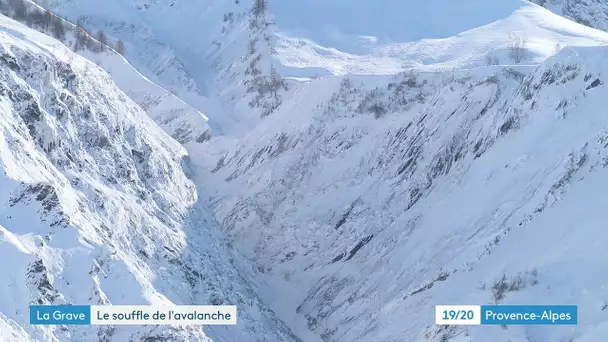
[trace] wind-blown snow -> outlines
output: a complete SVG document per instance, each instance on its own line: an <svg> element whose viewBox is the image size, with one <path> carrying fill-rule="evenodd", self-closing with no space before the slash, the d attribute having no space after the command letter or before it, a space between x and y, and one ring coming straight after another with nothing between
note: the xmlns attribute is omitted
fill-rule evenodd
<svg viewBox="0 0 608 342"><path fill-rule="evenodd" d="M85 27L93 31L104 30L112 40L122 39L126 46L126 57L146 78L177 94L180 98L207 116L214 118L209 123L216 134L230 134L241 135L257 121L255 117L241 113L238 109L226 107L222 102L228 101L238 96L231 92L222 99L217 99L217 94L223 92L229 84L240 82L235 77L231 68L233 64L237 64L246 51L248 36L245 23L249 2L245 0L236 5L234 1L221 2L204 0L168 1L158 1L140 0L136 1L108 0L101 7L98 0L50 0L46 2L51 9L75 22L80 18L85 18ZM228 22L224 21L224 14L233 13L233 21Z"/></svg>
<svg viewBox="0 0 608 342"><path fill-rule="evenodd" d="M183 145L199 143L210 138L211 132L205 115L172 93L156 84L140 73L123 57L109 47L105 47L103 52L81 49L80 54L86 57L111 74L113 79L124 92L148 113L148 115L168 133ZM56 45L54 40L39 32L31 31L29 40L44 42L67 56L71 61L77 53L70 50L69 46L74 46L75 34L78 28L68 21L64 21L64 25L67 26L68 35L64 44ZM89 69L85 69L86 74Z"/></svg>
<svg viewBox="0 0 608 342"><path fill-rule="evenodd" d="M123 57L112 51L97 53L86 51L82 54L96 63L111 75L116 84L133 100L160 126L177 141L186 146L203 142L209 139L212 134L205 115L185 102L175 95L155 84L142 75L130 65Z"/></svg>
<svg viewBox="0 0 608 342"><path fill-rule="evenodd" d="M566 46L598 46L608 42L608 34L572 22L530 2L519 0L484 1L480 0L455 1L447 0L413 1L384 0L373 2L331 1L290 1L269 1L268 18L272 24L268 31L276 53L272 56L278 70L284 77L300 79L330 75L358 74L369 75L392 75L407 69L448 70L486 66L489 56L500 65L522 64L527 65L537 64ZM49 4L54 10L73 19L84 16L93 28L106 30L112 36L125 40L136 51L127 53L130 61L149 78L168 89L175 89L180 97L212 118L211 123L215 131L227 134L241 136L258 123L250 117L248 108L227 106L226 102L243 96L238 81L245 77L241 66L250 38L248 27L250 1L233 2L191 1L169 2L109 0L101 10L94 0L52 0ZM510 33L526 39L527 52L522 60L516 63L509 57ZM156 62L168 60L165 67L156 67ZM223 93L218 104L216 96Z"/></svg>
<svg viewBox="0 0 608 342"><path fill-rule="evenodd" d="M362 54L369 52L364 43L375 43L379 45L386 45L428 39L448 38L502 19L511 15L523 5L522 1L512 0L491 2L476 0L461 1L431 0L422 2L391 0L382 0L375 2L358 2L354 4L350 1L340 0L330 2L315 0L304 2L292 0L269 2L270 10L279 30L287 33L291 36L307 37L321 45L335 48L346 53Z"/></svg>

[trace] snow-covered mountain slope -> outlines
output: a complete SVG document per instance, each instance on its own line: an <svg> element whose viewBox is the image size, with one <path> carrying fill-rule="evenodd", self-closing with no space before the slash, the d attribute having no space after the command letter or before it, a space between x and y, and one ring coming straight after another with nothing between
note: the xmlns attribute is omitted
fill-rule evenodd
<svg viewBox="0 0 608 342"><path fill-rule="evenodd" d="M9 19L0 19L0 341L246 341L290 341L296 339L274 314L261 304L249 282L250 272L246 261L228 249L214 219L201 204L196 188L183 169L188 163L185 149L157 126L136 103L117 87L108 74L84 58L72 54L60 43ZM238 304L238 325L207 328L155 326L113 327L109 326L33 326L29 324L28 305L35 304L170 304Z"/></svg>
<svg viewBox="0 0 608 342"><path fill-rule="evenodd" d="M567 48L537 67L506 68L499 66L470 71L429 73L416 72L390 77L321 78L299 86L283 106L233 148L213 139L208 160L200 159L199 168L208 168L213 175L206 179L208 191L217 191L212 201L217 216L238 249L258 264L267 292L286 296L265 298L296 330L304 324L322 341L590 341L605 332L606 275L597 271L606 266L604 229L608 168L608 115L605 104L608 47ZM433 304L483 304L496 302L530 304L578 304L580 325L572 328L517 326L501 327L442 328L434 326ZM501 280L509 290L500 291Z"/></svg>
<svg viewBox="0 0 608 342"><path fill-rule="evenodd" d="M127 42L127 57L142 73L167 88L178 87L177 93L189 103L206 112L222 133L233 133L188 148L194 182L231 240L231 244L257 267L236 284L251 288L275 313L266 312L254 337L263 340L292 339L274 316L278 315L303 341L594 341L605 334L606 276L597 271L605 266L603 229L608 132L608 115L604 112L608 34L573 22L529 2L516 0L425 1L325 2L268 1L268 9L254 15L252 1L202 1L106 0L103 6L93 0L50 0L50 7L73 20L85 14L87 23ZM433 304L482 303L579 304L579 327L507 327L441 328L434 326ZM206 249L210 239L192 239L194 221L186 220L184 243ZM308 79L275 87L270 66L286 77ZM153 288L174 300L176 282ZM258 101L266 118L261 121L251 101ZM243 337L223 331L218 340ZM243 310L253 312L262 306L255 302ZM216 262L227 265L227 254L221 254ZM217 284L231 294L228 280ZM237 334L253 327L251 319ZM7 320L15 332L22 328Z"/></svg>
<svg viewBox="0 0 608 342"><path fill-rule="evenodd" d="M533 2L545 7L554 12L584 25L606 31L608 30L608 3L602 0L533 0Z"/></svg>
<svg viewBox="0 0 608 342"><path fill-rule="evenodd" d="M173 29L184 28L193 28L202 23L185 19L195 19L201 14L196 11L204 7L195 6L196 1L167 2L143 0L113 0L105 1L102 7L98 1L80 0L51 0L39 2L74 21L79 20L87 27L95 30L104 29L109 36L124 39L127 52L138 69L145 70L150 73L149 77L154 81L162 79L169 89L197 91L197 87L189 73L175 54L171 43L158 38L168 36L173 39L178 37L166 31ZM194 35L200 37L200 32L194 32L183 29L180 37L193 39ZM156 15L155 19L160 19L162 14L166 15L165 20L159 20L155 25L151 25L148 15ZM175 20L174 15L177 11L182 15L181 20Z"/></svg>
<svg viewBox="0 0 608 342"><path fill-rule="evenodd" d="M496 58L495 64L524 64L537 63L554 54L557 46L592 46L606 44L607 35L574 23L526 1L518 0L487 1L481 0L456 1L446 0L412 1L384 0L379 2L362 2L355 6L349 6L350 1L334 1L329 4L324 1L270 1L269 10L277 24L277 57L287 69L283 72L286 76L296 72L300 76L308 70L308 74L392 74L410 68L454 69L486 65L488 56ZM513 43L512 34L526 40L526 54L519 61L509 57L509 48Z"/></svg>
<svg viewBox="0 0 608 342"><path fill-rule="evenodd" d="M127 41L127 57L146 77L179 95L185 101L210 116L214 130L225 134L241 136L256 125L260 115L266 116L281 104L283 91L265 91L267 85L263 78L256 79L257 75L271 75L271 65L284 77L297 79L342 74L391 75L406 69L451 70L455 68L469 68L494 64L537 64L566 46L598 46L608 41L608 35L572 22L529 2L521 0L503 0L490 2L481 0L453 1L449 0L413 1L386 0L352 5L352 1L268 1L262 16L253 15L256 1L197 1L107 0L102 7L94 0L48 0L48 5L55 11L73 20L84 18L85 25L94 30L103 29L113 37ZM511 49L515 44L526 48L514 59ZM256 116L249 107L260 109Z"/></svg>
<svg viewBox="0 0 608 342"><path fill-rule="evenodd" d="M128 0L106 0L102 7L97 0L51 0L46 3L51 9L75 22L80 19L91 31L104 30L112 39L122 39L126 45L126 57L141 73L151 80L176 94L182 99L204 113L213 116L212 124L215 131L227 134L235 132L243 133L241 126L250 127L254 125L257 117L235 113L235 108L223 109L223 105L216 104L215 96L241 80L231 68L234 63L240 76L247 64L245 60L241 60L246 54L249 38L248 22L245 13L250 9L250 1L240 1L238 5L233 1L199 1L189 0L176 2L172 1ZM225 96L224 101L239 101L243 94L230 91Z"/></svg>
<svg viewBox="0 0 608 342"><path fill-rule="evenodd" d="M168 133L183 145L199 143L210 138L211 131L207 123L207 117L199 111L182 100L174 94L154 83L140 73L122 56L109 47L103 45L92 37L88 36L89 41L89 47L74 48L77 44L78 36L82 34L88 35L71 22L63 21L65 29L68 33L62 42L76 52L72 51L64 46L58 47L65 50L65 54L71 55L70 60L77 53L86 57L111 74L113 79L122 90L141 107L145 110L152 119L160 125ZM43 41L48 40L47 35L39 34L31 38L36 41ZM30 9L37 8L42 8L31 2ZM96 49L89 48L97 45Z"/></svg>
<svg viewBox="0 0 608 342"><path fill-rule="evenodd" d="M554 54L557 47L597 45L606 42L606 35L574 23L529 2L521 0L505 0L489 2L481 0L455 1L448 0L414 1L383 0L378 2L351 5L351 1L269 1L267 10L276 51L276 58L282 65L281 74L292 77L350 73L363 74L391 74L409 68L429 66L447 69L485 64L487 55L498 58L502 64L515 64L507 57L511 32L526 38L529 54L520 63L538 62ZM226 36L228 23L244 29L240 22L249 18L242 12L251 6L247 0L237 6L231 2L220 4L210 1L169 3L114 0L102 10L88 0L54 0L51 4L55 9L72 17L89 14L98 27L112 27L130 41L138 37L127 29L115 29L120 26L110 22L133 23L137 27L144 19L148 26L162 24L153 31L156 36L165 36L164 41L173 48L182 60L193 59L188 70L207 70L194 79L203 87L201 77L209 79L217 73L208 57L219 57L212 53L213 49L223 49L224 40L218 29ZM245 48L230 48L229 57L241 57ZM242 45L248 41L228 36L230 44ZM207 32L206 37L192 36L198 32ZM139 9L140 15L136 18L133 7ZM217 23L223 14L224 23ZM200 64L193 69L194 62Z"/></svg>
<svg viewBox="0 0 608 342"><path fill-rule="evenodd" d="M126 59L113 51L101 52L83 51L79 53L94 62L110 74L114 82L152 118L166 132L184 146L194 145L210 139L212 132L207 122L208 118L198 110L191 106L175 95L147 79L129 64Z"/></svg>

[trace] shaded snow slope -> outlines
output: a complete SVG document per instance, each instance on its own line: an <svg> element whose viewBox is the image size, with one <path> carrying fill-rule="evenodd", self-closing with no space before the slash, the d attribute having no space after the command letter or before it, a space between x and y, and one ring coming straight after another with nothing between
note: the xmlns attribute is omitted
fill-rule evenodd
<svg viewBox="0 0 608 342"><path fill-rule="evenodd" d="M169 91L159 86L141 74L123 57L110 48L105 47L103 52L80 48L77 52L73 52L64 45L54 45L53 40L41 33L32 32L31 36L26 37L30 40L44 42L58 50L64 50L60 53L68 55L71 60L77 53L83 55L111 74L118 87L147 112L149 116L177 141L184 144L201 142L210 138L211 132L207 122L208 118L198 110L191 106ZM68 35L63 43L69 47L74 47L78 28L72 23L64 21ZM92 37L93 44L101 44Z"/></svg>
<svg viewBox="0 0 608 342"><path fill-rule="evenodd" d="M603 0L534 0L532 1L558 14L571 19L581 24L591 27L606 31L608 30L608 3Z"/></svg>
<svg viewBox="0 0 608 342"><path fill-rule="evenodd" d="M191 20L201 15L197 11L201 6L191 7L197 2L190 0L176 2L172 1L130 0L105 0L102 7L97 0L52 0L43 2L58 13L67 17L75 22L78 19L82 20L85 26L95 32L99 29L104 29L109 36L124 40L126 44L126 50L136 67L147 71L148 76L154 81L162 79L169 89L175 88L186 90L196 91L196 85L180 59L176 56L171 43L159 38L168 38L177 39L175 34L166 31L171 30L175 31L189 24L193 27L201 22ZM200 37L199 32L195 33L188 30L181 30L183 39L192 38L195 34ZM156 15L155 19L161 19L164 14L164 20L158 20L157 25L152 25L148 18L149 14ZM175 19L175 12L182 14L181 21Z"/></svg>
<svg viewBox="0 0 608 342"><path fill-rule="evenodd" d="M61 44L9 19L0 18L0 261L0 340L5 341L211 341L290 341L296 339L273 314L259 302L249 282L248 264L238 255L230 252L217 228L217 223L201 204L196 188L182 168L188 166L186 150L157 126L142 109L114 84L109 75L86 59L69 53ZM236 304L239 309L238 326L194 327L142 326L33 326L29 324L29 304Z"/></svg>
<svg viewBox="0 0 608 342"><path fill-rule="evenodd" d="M208 117L173 94L152 82L142 75L127 62L123 57L112 51L98 53L82 50L81 55L88 58L109 73L116 84L133 100L168 134L184 146L195 145L211 138L212 131L208 123Z"/></svg>
<svg viewBox="0 0 608 342"><path fill-rule="evenodd" d="M272 39L277 51L276 57L283 65L282 74L291 77L352 73L367 74L393 74L407 68L429 66L445 68L454 68L484 64L488 54L498 58L501 64L512 64L506 52L511 32L527 37L529 54L522 63L538 62L554 54L557 47L599 45L608 40L608 35L573 23L527 1L519 0L484 1L480 0L452 1L448 0L412 1L383 0L375 3L344 1L289 1L269 1L268 16L271 22ZM247 25L251 1L241 1L238 6L232 2L191 1L169 2L110 0L102 9L92 0L51 0L50 7L71 18L85 16L94 28L104 28L116 36L134 44L157 42L163 46L135 46L130 56L138 68L142 68L184 94L185 98L192 89L207 90L215 88L209 82L222 73L230 70L230 63L244 56L248 42ZM156 56L155 60L179 60L196 86L182 76L156 69L139 54L143 53Z"/></svg>
<svg viewBox="0 0 608 342"><path fill-rule="evenodd" d="M283 106L234 147L217 140L210 148L209 159L197 158L199 167L211 170L206 188L217 190L212 200L215 213L237 248L259 265L259 276L265 283L265 293L285 293L285 298L268 299L275 311L293 315L286 319L295 331L307 326L322 341L588 341L605 331L606 276L597 271L605 266L605 179L608 174L608 115L605 104L608 47L566 49L537 67L506 68L497 66L471 71L432 73L414 72L391 77L323 78L299 86ZM494 302L520 304L578 304L581 325L567 328L534 326L443 328L434 326L434 304L489 304ZM503 275L508 291L497 291Z"/></svg>
<svg viewBox="0 0 608 342"><path fill-rule="evenodd" d="M249 39L248 18L246 14L250 7L250 1L240 1L238 5L233 1L195 1L107 0L101 7L97 0L51 0L46 2L51 9L73 21L82 20L85 27L92 31L103 30L113 39L122 39L126 46L126 58L150 80L169 90L194 107L212 118L210 123L217 134L241 134L256 123L256 116L249 115L250 108L246 108L248 114L243 114L240 109L224 106L223 102L239 101L243 96L243 91L234 91L234 85L242 83L242 73L247 61L241 60L246 54ZM217 95L224 92L225 96L218 100ZM232 70L233 65L238 65L237 70Z"/></svg>

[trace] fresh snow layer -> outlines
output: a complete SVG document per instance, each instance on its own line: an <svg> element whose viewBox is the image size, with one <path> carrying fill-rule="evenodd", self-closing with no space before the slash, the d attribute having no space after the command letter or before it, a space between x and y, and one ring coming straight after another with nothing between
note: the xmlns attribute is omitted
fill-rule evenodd
<svg viewBox="0 0 608 342"><path fill-rule="evenodd" d="M177 141L184 145L193 144L203 141L209 138L211 134L209 125L207 123L208 118L201 112L185 102L176 95L153 82L139 72L123 57L109 47L105 47L103 52L86 49L80 49L78 53L84 56L111 74L113 79L119 87L123 91L141 107L146 111L149 116ZM68 56L68 60L73 60L76 53L70 50L68 46L74 47L78 28L68 21L63 21L68 33L64 44L54 47L65 51L60 52ZM31 39L53 45L53 39L41 33L32 32L33 36Z"/></svg>
<svg viewBox="0 0 608 342"><path fill-rule="evenodd" d="M372 43L383 45L427 39L448 38L502 19L509 16L522 6L522 2L517 0L496 1L492 2L476 0L455 1L441 0L430 0L421 2L397 0L381 0L373 2L338 0L331 1L313 0L304 2L293 0L269 1L270 11L279 30L283 31L293 36L303 36L324 46L330 46L347 53L365 54Z"/></svg>
<svg viewBox="0 0 608 342"><path fill-rule="evenodd" d="M511 32L526 39L528 52L521 64L537 63L556 53L560 49L567 46L596 46L608 43L608 34L573 22L527 1L515 0L490 1L480 0L455 1L449 0L409 1L385 0L370 2L334 1L317 1L270 1L270 10L277 35L277 58L285 68L281 71L287 76L318 76L326 74L358 74L379 75L394 74L405 69L437 69L450 70L486 65L488 55L498 59L499 64L516 64L508 56Z"/></svg>
<svg viewBox="0 0 608 342"><path fill-rule="evenodd" d="M210 139L212 133L208 123L208 117L184 101L174 94L152 82L135 69L121 56L113 51L109 51L97 53L83 50L82 55L93 61L111 75L116 84L150 116L161 128L184 146L194 145Z"/></svg>
<svg viewBox="0 0 608 342"><path fill-rule="evenodd" d="M105 0L101 7L98 0L50 0L45 2L54 11L74 22L83 18L85 27L91 31L104 30L112 41L119 39L124 40L126 47L126 56L130 63L151 81L176 94L183 100L212 119L208 123L215 134L232 134L241 135L257 122L256 118L235 112L235 108L226 108L216 97L218 93L225 91L229 84L241 81L232 73L231 66L238 63L245 53L249 36L245 29L246 13L249 7L249 1L245 0L236 5L234 1L185 0L181 1L119 0ZM233 13L235 22L224 22L224 14ZM226 97L231 98L241 97L230 92ZM118 81L126 77L117 72ZM106 63L101 64L105 69Z"/></svg>
<svg viewBox="0 0 608 342"><path fill-rule="evenodd" d="M578 0L574 1L570 0L533 0L532 2L539 4L556 13L584 25L606 31L608 28L608 3L603 0Z"/></svg>
<svg viewBox="0 0 608 342"><path fill-rule="evenodd" d="M201 341L298 341L280 320L260 302L251 285L251 267L248 262L228 248L215 220L205 207L189 175L187 150L166 133L94 63L74 54L62 44L0 15L0 340L4 342L39 341ZM29 304L49 304L198 305L211 303L238 305L238 325L206 327L132 326L41 326L29 325Z"/></svg>
<svg viewBox="0 0 608 342"><path fill-rule="evenodd" d="M608 34L576 24L541 7L522 0L487 1L483 0L440 0L320 1L270 0L267 18L271 24L263 35L269 39L273 50L256 45L256 52L260 52L264 64L274 64L281 75L292 80L306 80L320 76L352 74L371 75L392 75L407 69L445 70L468 69L488 65L488 58L501 65L535 65L566 46L598 46L608 41ZM121 39L126 42L128 60L149 79L174 93L210 118L209 123L216 134L241 137L258 124L258 116L246 105L237 105L246 95L244 91L245 70L251 61L246 57L250 41L256 36L249 27L251 0L234 1L188 0L178 1L128 0L106 0L102 7L97 0L48 0L47 4L55 11L75 21L80 17L85 18L85 25L94 31L100 29L106 31L112 40ZM527 54L516 64L509 56L510 34L526 39ZM257 36L258 42L265 42L265 37Z"/></svg>
<svg viewBox="0 0 608 342"><path fill-rule="evenodd" d="M499 66L460 72L413 72L391 77L328 77L301 84L278 110L235 146L224 140L211 144L209 160L197 158L198 166L212 171L204 181L217 217L240 251L259 264L261 296L277 294L268 300L275 312L294 315L283 319L296 332L309 337L303 325L326 341L590 341L605 332L606 275L597 271L606 267L604 228L608 169L608 116L604 108L607 47L567 48L537 67L516 69ZM491 304L496 302L507 304L578 304L580 324L576 327L528 326L438 327L434 325L434 304ZM510 289L499 296L494 286L505 274Z"/></svg>
<svg viewBox="0 0 608 342"><path fill-rule="evenodd" d="M226 98L242 98L244 56L253 33L248 28L250 1L201 1L107 0L48 0L52 7L74 20L83 13L91 26L127 41L127 58L150 79L175 92L208 116L224 135L199 145L186 145L189 155L134 108L125 124L137 139L107 134L118 147L133 154L111 159L82 137L62 133L77 150L82 165L93 164L93 169L67 170L33 144L41 137L28 138L27 126L20 125L18 138L29 143L26 153L7 142L1 159L8 174L1 189L19 189L20 183L47 182L55 185L62 212L79 218L44 243L50 220L37 220L48 201L33 209L36 196L27 197L32 208L5 209L0 218L2 255L18 261L1 271L12 276L0 288L9 289L0 308L1 336L18 336L22 339L95 340L92 331L30 331L18 309L31 301L32 292L46 300L84 301L88 295L100 302L125 303L157 302L197 303L221 300L240 305L238 331L217 327L207 331L119 330L111 338L171 336L177 340L256 341L292 341L298 336L305 341L476 341L595 341L605 335L606 277L600 270L606 267L603 229L608 158L608 118L605 114L607 34L573 23L529 2L519 1L384 1L369 3L348 1L270 2L268 34L276 53L260 49L264 59L274 58L280 72L295 81L277 111L263 120L250 119L226 105ZM575 327L520 326L498 327L435 327L434 304L494 304L578 304L581 324ZM518 64L507 57L510 33L527 38L525 58ZM135 173L135 183L101 179L100 175L125 176L114 160ZM84 102L96 102L95 113L116 102L77 92ZM101 90L97 79L86 76L79 56L74 68L77 76ZM57 131L73 134L80 126L73 123L46 131L43 143ZM514 285L499 297L493 285L504 276ZM140 165L141 146L150 146L152 160ZM74 294L69 286L88 284L90 292ZM105 130L106 121L99 119L88 133ZM231 242L225 246L215 225L221 226ZM71 183L75 176L86 181L84 190ZM96 206L82 211L77 205L79 199ZM111 225L118 236L108 237L102 227ZM41 53L52 60L60 57L44 48ZM16 34L33 34L15 23ZM486 57L498 59L498 66L487 65ZM5 127L19 125L8 115ZM199 191L181 171L185 167ZM33 96L43 96L36 82ZM198 283L196 273L212 283ZM232 11L234 22L222 18ZM244 255L227 252L228 245ZM18 46L29 43L11 37ZM150 168L154 175L138 175ZM107 163L120 169L100 168Z"/></svg>

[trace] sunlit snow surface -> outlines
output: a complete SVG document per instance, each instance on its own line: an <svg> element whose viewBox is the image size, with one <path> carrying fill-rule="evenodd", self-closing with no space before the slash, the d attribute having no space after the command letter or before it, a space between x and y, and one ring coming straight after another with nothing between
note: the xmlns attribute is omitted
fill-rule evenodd
<svg viewBox="0 0 608 342"><path fill-rule="evenodd" d="M608 119L606 108L607 34L574 23L526 1L376 1L369 5L354 1L270 2L270 40L277 45L274 57L263 51L292 82L281 107L262 121L247 110L237 114L214 97L219 93L242 96L242 60L250 35L247 16L243 16L223 35L223 15L232 11L240 14L252 5L247 1L197 1L107 0L102 9L92 0L51 0L58 10L74 16L87 12L92 24L126 40L137 53L129 57L145 76L167 89L177 87L184 99L205 112L220 131L236 134L216 137L204 144L187 146L192 175L203 205L208 205L232 244L206 243L220 237L170 238L165 241L187 241L193 246L216 247L216 264L227 265L229 247L238 249L256 269L235 285L250 287L275 312L256 315L257 301L236 340L292 340L288 334L276 338L274 331L285 332L277 316L303 341L514 341L596 341L608 332L605 318L608 301L605 244ZM483 304L495 302L492 285L504 275L511 279L522 279L523 286L504 295L504 304L578 304L580 324L576 327L519 326L440 329L434 326L433 304ZM11 246L6 253L31 253L38 241L12 226L5 239ZM185 205L175 197L192 193L180 173L158 185L170 188L158 201ZM528 56L516 65L508 56L509 33L527 37ZM251 291L240 297L222 268L217 286L229 300L250 303ZM125 289L139 299L141 281L130 278L119 282L107 281L107 292L115 296ZM163 293L181 299L184 277L163 287L145 287L145 297ZM10 310L11 318L1 320L3 331L19 333L25 328ZM161 235L168 230L159 222L152 231L137 232L136 238ZM25 258L9 270L19 282L24 277L20 270L31 261ZM209 336L228 341L235 336L223 330ZM487 66L487 56L498 58L498 66ZM164 278L157 273L145 271L142 277ZM202 267L212 279L218 270ZM188 233L209 231L195 225ZM351 74L349 87L340 75ZM206 288L196 292L202 296L214 291ZM127 244L125 251L138 253Z"/></svg>
<svg viewBox="0 0 608 342"><path fill-rule="evenodd" d="M604 109L605 99L606 47L566 49L537 68L504 71L499 67L471 72L414 74L417 82L398 91L388 88L386 79L351 78L355 88L370 91L378 84L381 94L377 99L389 112L378 120L369 112L356 111L364 96L345 95L346 102L331 102L331 95L340 92L339 79L319 79L302 85L286 106L235 146L219 144L207 167L212 170L221 156L223 166L206 182L218 218L241 251L268 268L260 276L268 282L263 293L277 312L297 312L291 327L297 332L297 317L304 317L317 336L330 336L333 341L444 341L498 341L589 341L603 330L607 278L600 270L608 266L605 255L606 183L608 159L608 114ZM503 304L579 304L579 327L524 326L453 328L443 331L434 326L434 304L494 304L493 286L504 274L510 279L523 279L523 288L506 293ZM397 76L393 83L406 82L409 76ZM311 97L326 105L317 108ZM408 104L398 104L402 95Z"/></svg>
<svg viewBox="0 0 608 342"><path fill-rule="evenodd" d="M284 72L295 76L333 74L393 74L405 69L447 70L485 65L487 56L497 57L500 64L516 64L508 56L509 36L512 32L527 39L529 54L519 63L526 64L536 63L554 54L557 47L602 45L608 41L605 33L574 23L526 1L514 0L493 1L475 0L454 1L450 0L410 1L386 0L365 2L339 1L270 1L270 8L277 32L277 57L286 68Z"/></svg>
<svg viewBox="0 0 608 342"><path fill-rule="evenodd" d="M217 223L205 208L189 175L186 149L169 136L173 127L165 125L166 133L152 120L154 111L147 113L123 92L106 73L92 62L72 53L66 46L51 38L0 15L0 230L0 341L126 341L130 340L223 341L242 341L254 335L256 339L275 341L293 340L292 335L274 315L258 301L250 284L248 266L225 245ZM32 304L110 304L137 305L206 304L214 303L238 303L239 326L200 327L136 326L114 328L106 326L30 326L28 306ZM132 76L132 92L138 86L158 96L166 93L139 76L124 63L117 65Z"/></svg>
<svg viewBox="0 0 608 342"><path fill-rule="evenodd" d="M436 0L320 1L269 1L268 19L273 24L270 28L278 68L283 76L305 78L336 74L386 75L413 68L448 70L484 66L488 56L496 58L501 65L515 64L508 56L509 34L514 33L527 39L528 54L519 64L536 64L565 46L600 46L608 39L605 33L571 22L527 1L517 0L486 1L482 0ZM126 40L130 61L150 79L168 89L177 89L184 100L214 119L210 123L217 130L242 134L258 122L243 113L234 113L235 109L223 110L213 102L214 93L230 91L243 72L237 65L247 50L248 32L248 11L252 1L243 0L237 5L232 1L189 0L161 2L146 0L105 0L103 6L92 0L49 0L52 9L74 20L83 14L90 28L107 30L109 36ZM230 12L235 19L227 22L222 19Z"/></svg>

